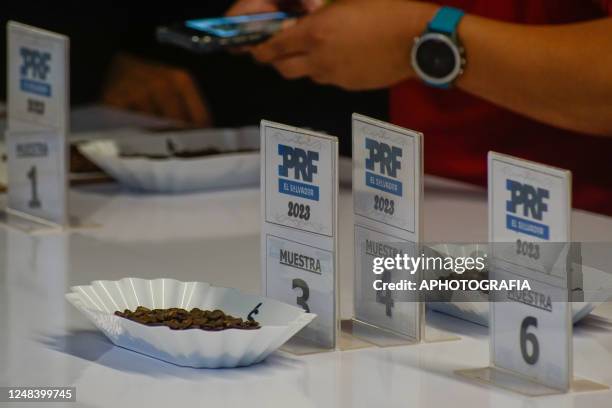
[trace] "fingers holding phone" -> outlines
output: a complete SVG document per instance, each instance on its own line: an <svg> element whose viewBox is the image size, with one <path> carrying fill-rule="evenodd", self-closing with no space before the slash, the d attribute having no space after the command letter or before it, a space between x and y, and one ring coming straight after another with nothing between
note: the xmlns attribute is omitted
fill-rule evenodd
<svg viewBox="0 0 612 408"><path fill-rule="evenodd" d="M325 0L239 0L228 10L227 15L231 16L279 11L283 11L291 13L297 13L301 14L311 12L322 6L325 2Z"/></svg>
<svg viewBox="0 0 612 408"><path fill-rule="evenodd" d="M324 0L241 0L233 6L225 17L194 19L158 27L156 34L159 42L180 47L198 53L209 53L223 50L230 51L249 49L252 45L264 42L277 33L293 25L307 12L314 10L323 4ZM295 9L299 12L284 11L285 9Z"/></svg>
<svg viewBox="0 0 612 408"><path fill-rule="evenodd" d="M293 27L281 31L268 40L257 45L250 51L259 62L270 64L288 79L307 77L320 84L333 85L349 90L368 90L385 88L408 78L413 74L408 51L406 44L410 44L435 13L438 7L434 4L413 1L391 0L338 0L327 6L298 20Z"/></svg>
<svg viewBox="0 0 612 408"><path fill-rule="evenodd" d="M247 14L264 13L278 11L280 10L277 3L277 0L239 0L230 7L226 14L228 16L234 16Z"/></svg>

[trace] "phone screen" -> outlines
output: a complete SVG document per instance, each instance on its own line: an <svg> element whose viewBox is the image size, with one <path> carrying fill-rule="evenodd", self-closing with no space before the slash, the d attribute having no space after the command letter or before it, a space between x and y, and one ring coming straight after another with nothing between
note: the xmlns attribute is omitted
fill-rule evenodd
<svg viewBox="0 0 612 408"><path fill-rule="evenodd" d="M225 38L234 37L240 35L258 33L272 33L278 30L283 20L294 17L284 12L275 12L273 13L267 13L226 17L201 19L189 20L185 22L186 27L199 31Z"/></svg>

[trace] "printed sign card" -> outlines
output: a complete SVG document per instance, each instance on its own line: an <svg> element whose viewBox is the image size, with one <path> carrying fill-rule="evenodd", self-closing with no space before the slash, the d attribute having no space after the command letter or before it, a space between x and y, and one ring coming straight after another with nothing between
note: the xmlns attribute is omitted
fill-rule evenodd
<svg viewBox="0 0 612 408"><path fill-rule="evenodd" d="M404 294L399 298L397 294L390 291L379 291L374 288L373 282L376 278L386 283L407 280L418 281L420 274L402 274L394 270L387 270L380 276L375 276L371 267L375 257L392 257L399 254L417 255L421 238L422 178L423 171L422 148L422 134L360 115L353 114L353 177L355 273L353 334L357 336L355 326L367 325L388 331L389 336L363 335L369 341L379 345L393 345L421 340L421 315L423 311L416 292Z"/></svg>
<svg viewBox="0 0 612 408"><path fill-rule="evenodd" d="M55 130L66 131L68 127L69 75L69 39L62 35L11 21L7 25L8 71L8 127L10 131Z"/></svg>
<svg viewBox="0 0 612 408"><path fill-rule="evenodd" d="M69 98L68 76L69 56L69 40L65 36L14 22L8 22L7 27L8 71L8 129L6 133L8 164L8 204L7 213L22 215L43 224L66 225L68 221L67 200L67 160L66 137L68 132Z"/></svg>
<svg viewBox="0 0 612 408"><path fill-rule="evenodd" d="M572 319L568 293L569 271L567 261L555 262L562 253L557 249L568 244L571 238L571 173L566 171L494 153L489 153L489 234L492 245L492 265L490 273L492 279L517 279L523 277L529 279L531 290L525 291L496 292L491 303L491 353L494 366L517 373L549 387L565 391L570 388L572 356ZM552 247L549 242L561 244Z"/></svg>
<svg viewBox="0 0 612 408"><path fill-rule="evenodd" d="M321 137L308 133L300 133L282 128L272 130L265 141L268 158L264 167L266 180L270 179L272 183L266 184L266 196L271 200L266 200L265 215L267 222L302 231L310 232L332 238L335 233L334 228L333 205L334 207L333 184L336 180L333 176L336 163L333 158L334 140L326 136Z"/></svg>
<svg viewBox="0 0 612 408"><path fill-rule="evenodd" d="M562 256L571 240L571 173L566 171L493 153L489 157L490 188L489 193L490 204L489 220L491 242L506 243L516 243L516 245L494 245L496 260L516 272L523 270L530 277L535 270L556 279L560 285L567 285L568 266L566 262L567 258Z"/></svg>
<svg viewBox="0 0 612 408"><path fill-rule="evenodd" d="M57 160L64 153L63 144L64 138L56 132L6 132L8 167L8 208L12 211L19 212L60 225L67 223L67 212L66 175L65 160Z"/></svg>
<svg viewBox="0 0 612 408"><path fill-rule="evenodd" d="M421 205L422 193L422 134L360 115L353 114L353 171L354 213L362 218L376 223L379 228L388 228L413 241L418 241L420 237L419 213Z"/></svg>
<svg viewBox="0 0 612 408"><path fill-rule="evenodd" d="M490 262L489 279L500 281L523 280L529 283L528 289L491 292L490 298L490 349L492 366L480 369L460 370L462 375L531 396L552 394L576 389L573 379L572 330L572 310L570 300L572 285L573 254L571 240L571 172L496 153L490 152L488 160L489 190L489 218ZM599 390L607 387L581 379L580 390Z"/></svg>
<svg viewBox="0 0 612 408"><path fill-rule="evenodd" d="M311 346L290 350L300 354L309 350L335 348L338 322L337 289L337 253L338 147L336 138L321 134L267 121L261 121L262 254L263 288L265 295L297 306L317 315L311 324L299 333L296 340Z"/></svg>

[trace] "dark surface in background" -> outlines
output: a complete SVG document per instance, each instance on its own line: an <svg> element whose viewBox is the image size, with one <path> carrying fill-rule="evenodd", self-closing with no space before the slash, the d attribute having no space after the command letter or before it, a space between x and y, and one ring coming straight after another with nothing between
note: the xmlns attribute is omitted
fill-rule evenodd
<svg viewBox="0 0 612 408"><path fill-rule="evenodd" d="M353 111L383 119L387 119L388 105L386 92L348 93L332 87L319 86L307 80L285 81L274 71L268 67L257 65L247 56L236 56L225 54L198 55L176 48L159 45L154 36L156 26L194 18L223 15L232 0L216 0L202 1L195 5L185 1L158 2L106 1L102 2L82 1L11 1L0 8L2 26L0 44L1 60L0 67L1 78L6 78L6 21L13 20L69 35L71 42L71 101L73 106L98 101L111 58L117 51L124 51L189 69L199 83L213 113L216 126L239 126L258 123L262 118L323 131L341 137L341 153L350 154L350 116ZM1 98L5 99L6 83L0 79Z"/></svg>

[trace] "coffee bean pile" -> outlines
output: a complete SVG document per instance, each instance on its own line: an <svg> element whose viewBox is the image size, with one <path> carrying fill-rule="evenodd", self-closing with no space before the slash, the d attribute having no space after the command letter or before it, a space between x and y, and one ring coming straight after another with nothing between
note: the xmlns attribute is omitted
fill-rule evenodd
<svg viewBox="0 0 612 408"><path fill-rule="evenodd" d="M259 323L253 319L245 320L229 315L220 310L202 310L198 308L194 308L190 311L181 308L157 309L152 310L142 306L138 306L134 312L126 308L123 312L116 310L115 315L121 317L149 326L166 326L173 330L199 329L209 331L219 331L229 329L240 329L245 330L260 329Z"/></svg>
<svg viewBox="0 0 612 408"><path fill-rule="evenodd" d="M168 154L148 154L128 153L124 153L120 154L120 157L125 158L145 158L153 160L168 160L174 158L195 158L221 154L222 153L219 149L213 148L208 148L199 150L171 152Z"/></svg>

